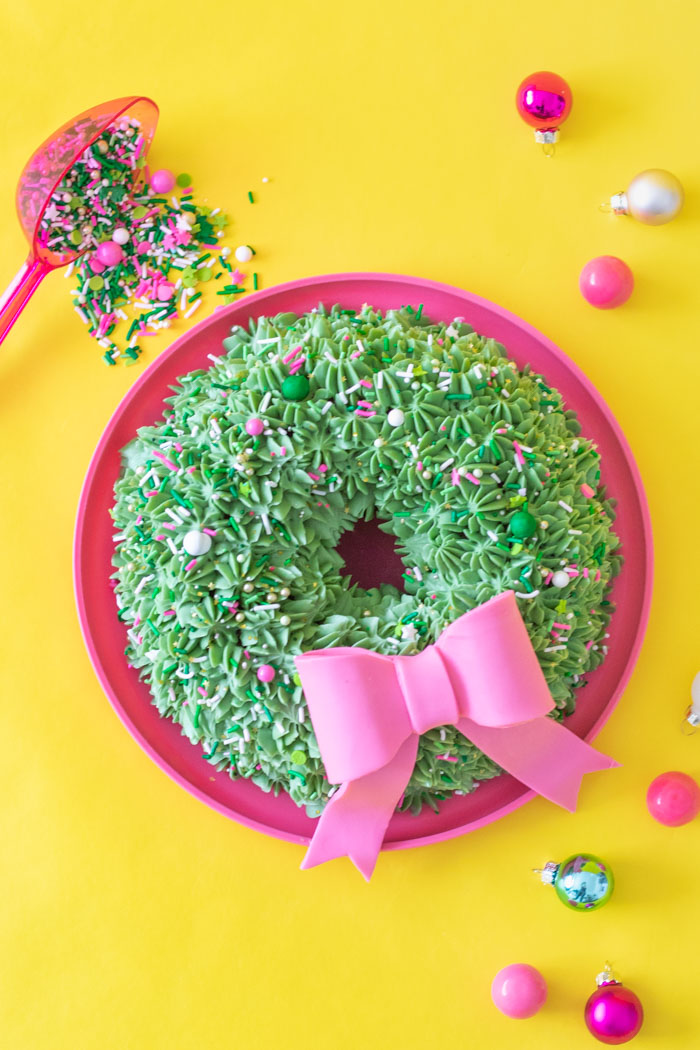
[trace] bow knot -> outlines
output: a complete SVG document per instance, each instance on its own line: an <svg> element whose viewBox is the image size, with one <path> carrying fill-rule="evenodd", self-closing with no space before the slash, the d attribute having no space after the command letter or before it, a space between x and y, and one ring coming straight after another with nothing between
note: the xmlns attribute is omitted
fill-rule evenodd
<svg viewBox="0 0 700 1050"><path fill-rule="evenodd" d="M308 867L347 853L367 879L371 875L389 821L414 768L420 735L438 726L452 725L522 783L572 811L584 773L615 766L615 761L597 752L560 724L544 717L555 708L512 590L463 615L445 629L436 642L414 656L389 656L357 647L314 650L295 658L329 781L342 785L325 807L302 866Z"/></svg>

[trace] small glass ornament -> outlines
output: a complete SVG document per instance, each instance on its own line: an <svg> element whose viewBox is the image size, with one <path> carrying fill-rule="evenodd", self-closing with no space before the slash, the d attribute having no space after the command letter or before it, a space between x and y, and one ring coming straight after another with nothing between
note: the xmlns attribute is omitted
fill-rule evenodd
<svg viewBox="0 0 700 1050"><path fill-rule="evenodd" d="M682 185L675 175L662 169L649 169L640 173L632 179L625 191L621 191L613 195L608 203L602 205L601 210L620 215L629 215L643 224L656 226L664 224L676 217L684 204L684 191Z"/></svg>
<svg viewBox="0 0 700 1050"><path fill-rule="evenodd" d="M559 129L569 115L572 105L572 95L568 83L559 75L546 71L539 71L525 78L519 86L516 95L516 104L519 114L526 123L534 129L535 141L542 144L545 155L552 156L559 137Z"/></svg>
<svg viewBox="0 0 700 1050"><path fill-rule="evenodd" d="M614 887L614 878L611 868L598 857L587 853L577 853L560 863L549 862L541 869L535 869L544 884L552 885L559 899L572 910L584 912L595 910L603 906L611 897Z"/></svg>
<svg viewBox="0 0 700 1050"><path fill-rule="evenodd" d="M629 1041L638 1033L642 1026L644 1016L642 1004L636 994L624 986L613 972L608 962L603 971L596 976L597 987L587 1001L584 1012L584 1019L589 1031L598 1041L611 1045L618 1045Z"/></svg>

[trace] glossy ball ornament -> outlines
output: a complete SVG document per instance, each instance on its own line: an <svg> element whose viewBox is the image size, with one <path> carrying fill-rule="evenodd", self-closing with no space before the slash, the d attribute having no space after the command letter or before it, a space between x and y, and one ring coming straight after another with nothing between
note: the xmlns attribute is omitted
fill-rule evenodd
<svg viewBox="0 0 700 1050"><path fill-rule="evenodd" d="M651 816L660 823L671 827L680 826L693 820L700 811L700 788L693 778L683 772L671 771L654 778L647 792L647 806Z"/></svg>
<svg viewBox="0 0 700 1050"><path fill-rule="evenodd" d="M676 217L684 204L684 192L682 184L673 174L662 169L648 169L634 177L625 191L612 196L609 207L616 215L629 214L638 221L644 224L655 226L664 224Z"/></svg>
<svg viewBox="0 0 700 1050"><path fill-rule="evenodd" d="M597 989L588 999L584 1012L585 1023L592 1035L601 1042L611 1045L618 1045L629 1041L640 1031L643 1021L643 1010L641 1002L634 992L622 985L612 972L608 964L596 978Z"/></svg>
<svg viewBox="0 0 700 1050"><path fill-rule="evenodd" d="M547 985L539 971L530 965L520 963L507 966L498 972L492 981L491 992L493 1002L500 1011L507 1016L518 1019L528 1018L537 1013L547 999Z"/></svg>
<svg viewBox="0 0 700 1050"><path fill-rule="evenodd" d="M611 867L594 855L580 852L569 857L561 863L548 862L542 870L537 870L543 883L553 886L557 896L569 909L581 912L596 910L609 901L614 888L614 879Z"/></svg>
<svg viewBox="0 0 700 1050"><path fill-rule="evenodd" d="M510 520L509 527L511 533L517 539L525 539L530 538L537 532L537 521L534 516L527 511L521 510L513 514Z"/></svg>
<svg viewBox="0 0 700 1050"><path fill-rule="evenodd" d="M572 105L571 91L566 81L556 74L545 71L539 71L525 78L519 86L516 95L516 106L521 117L535 131L535 140L544 145L546 154L551 155L554 145L558 140L560 127L569 115Z"/></svg>
<svg viewBox="0 0 700 1050"><path fill-rule="evenodd" d="M634 278L631 270L623 260L613 256L599 256L589 261L582 269L579 280L579 287L582 295L588 303L599 309L610 309L620 306L630 298L634 287Z"/></svg>

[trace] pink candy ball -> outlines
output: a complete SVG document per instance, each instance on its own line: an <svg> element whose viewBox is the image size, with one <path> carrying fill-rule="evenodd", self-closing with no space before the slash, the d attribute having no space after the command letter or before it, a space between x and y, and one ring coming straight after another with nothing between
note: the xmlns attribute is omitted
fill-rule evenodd
<svg viewBox="0 0 700 1050"><path fill-rule="evenodd" d="M99 244L96 250L96 259L105 266L110 267L118 265L124 259L124 254L122 248L110 239Z"/></svg>
<svg viewBox="0 0 700 1050"><path fill-rule="evenodd" d="M263 432L264 428L264 422L259 418L250 418L245 424L245 429L248 434L252 436L257 436Z"/></svg>
<svg viewBox="0 0 700 1050"><path fill-rule="evenodd" d="M621 305L629 299L634 287L634 278L631 270L623 260L613 256L600 256L589 261L582 269L579 280L579 288L585 300L596 308L610 309Z"/></svg>
<svg viewBox="0 0 700 1050"><path fill-rule="evenodd" d="M694 819L700 811L700 788L694 779L685 773L674 771L669 771L655 778L650 785L647 794L647 806L650 813L659 823L673 827L685 824Z"/></svg>
<svg viewBox="0 0 700 1050"><path fill-rule="evenodd" d="M270 665L261 665L257 670L257 676L260 681L265 682L271 682L275 676L275 669Z"/></svg>
<svg viewBox="0 0 700 1050"><path fill-rule="evenodd" d="M538 970L527 964L511 964L498 972L493 980L491 988L492 999L497 1008L507 1016L518 1019L528 1018L536 1014L545 1002L547 997L547 984Z"/></svg>
<svg viewBox="0 0 700 1050"><path fill-rule="evenodd" d="M152 174L150 180L150 187L157 193L168 193L175 187L175 177L172 171L168 169L159 169Z"/></svg>

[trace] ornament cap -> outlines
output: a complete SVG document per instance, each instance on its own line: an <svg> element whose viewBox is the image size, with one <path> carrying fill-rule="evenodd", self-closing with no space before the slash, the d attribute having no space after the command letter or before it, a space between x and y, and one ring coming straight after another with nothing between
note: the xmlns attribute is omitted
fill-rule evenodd
<svg viewBox="0 0 700 1050"><path fill-rule="evenodd" d="M553 885L556 879L560 866L557 862L547 862L543 869L533 869L535 873L539 874L543 884L549 885Z"/></svg>
<svg viewBox="0 0 700 1050"><path fill-rule="evenodd" d="M600 987L610 985L619 985L621 982L618 976L612 968L611 963L605 962L603 971L597 974L595 979L597 987Z"/></svg>
<svg viewBox="0 0 700 1050"><path fill-rule="evenodd" d="M544 129L546 130L538 129L534 130L535 141L540 144L553 145L559 141L559 130L556 128Z"/></svg>
<svg viewBox="0 0 700 1050"><path fill-rule="evenodd" d="M610 208L615 215L624 215L629 214L628 202L626 193L621 191L612 195L610 201Z"/></svg>

